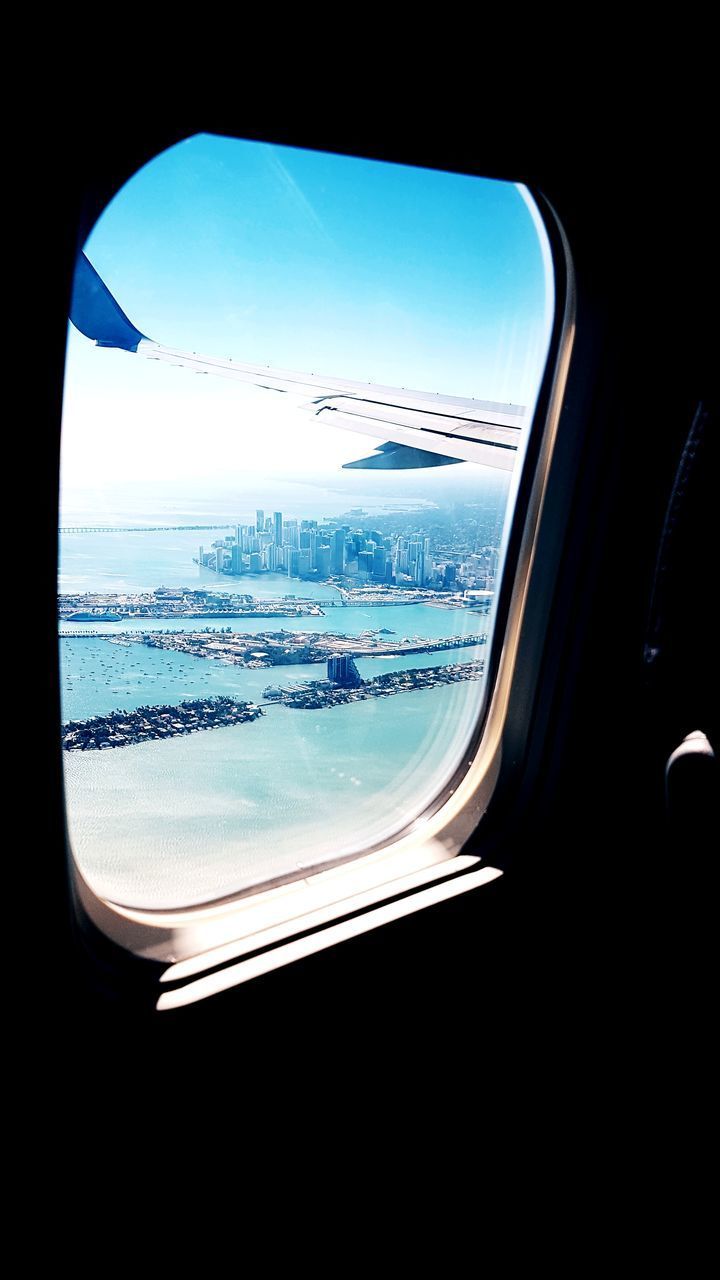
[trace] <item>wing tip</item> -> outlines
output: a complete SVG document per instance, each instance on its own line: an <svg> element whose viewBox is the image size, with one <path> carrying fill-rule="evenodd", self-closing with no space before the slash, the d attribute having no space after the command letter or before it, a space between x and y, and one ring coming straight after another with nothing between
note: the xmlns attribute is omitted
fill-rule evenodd
<svg viewBox="0 0 720 1280"><path fill-rule="evenodd" d="M83 251L78 254L74 278L69 319L75 327L99 346L121 349L136 352L140 341L149 340L132 323L122 310L114 297Z"/></svg>

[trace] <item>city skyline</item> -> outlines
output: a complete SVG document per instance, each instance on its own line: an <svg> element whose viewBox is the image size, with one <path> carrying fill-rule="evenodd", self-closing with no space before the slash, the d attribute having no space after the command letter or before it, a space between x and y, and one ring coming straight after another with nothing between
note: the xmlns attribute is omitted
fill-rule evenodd
<svg viewBox="0 0 720 1280"><path fill-rule="evenodd" d="M338 517L303 518L288 517L281 511L255 507L255 522L238 522L231 533L199 545L195 563L228 578L267 573L286 573L289 579L333 581L350 587L358 582L389 587L429 587L444 591L494 590L499 563L504 517L503 507L485 507L481 517L472 509L462 519L454 509L451 521L441 509L420 513L425 519L418 529L417 513L369 513L357 507ZM404 523L404 530L376 527Z"/></svg>

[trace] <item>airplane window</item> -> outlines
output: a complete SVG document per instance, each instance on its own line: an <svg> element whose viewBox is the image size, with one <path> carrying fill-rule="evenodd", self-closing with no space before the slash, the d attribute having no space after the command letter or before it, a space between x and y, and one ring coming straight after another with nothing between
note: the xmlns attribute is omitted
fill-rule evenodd
<svg viewBox="0 0 720 1280"><path fill-rule="evenodd" d="M437 805L469 760L488 696L488 670L510 518L549 346L556 301L546 233L529 192L512 183L200 134L162 153L132 178L105 209L78 259L68 343L62 437L59 596L63 758L70 842L81 874L99 898L137 909L181 909L285 881L384 846Z"/></svg>

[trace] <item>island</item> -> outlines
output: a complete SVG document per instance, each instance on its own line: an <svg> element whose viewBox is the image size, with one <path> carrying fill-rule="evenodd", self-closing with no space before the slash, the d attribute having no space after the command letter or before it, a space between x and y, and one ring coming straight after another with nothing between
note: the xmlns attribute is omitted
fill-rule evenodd
<svg viewBox="0 0 720 1280"><path fill-rule="evenodd" d="M418 637L390 640L379 638L378 631L368 631L356 636L344 635L332 632L281 631L247 634L240 632L151 632L125 633L125 639L151 647L219 661L232 665L254 668L325 662L337 655L346 654L354 658L371 657L400 657L410 654L426 654L484 645L487 641L487 633L457 635L440 639L430 639Z"/></svg>
<svg viewBox="0 0 720 1280"><path fill-rule="evenodd" d="M382 698L401 693L464 681L474 681L482 678L484 667L482 658L466 663L424 668L413 668L388 673L350 685L340 686L330 680L322 681L308 681L285 688L271 687L263 695L267 701L296 709L320 709L375 698Z"/></svg>
<svg viewBox="0 0 720 1280"><path fill-rule="evenodd" d="M133 711L117 711L105 716L97 716L84 720L67 722L62 728L62 746L64 750L99 750L122 747L159 739L164 739L199 731L251 722L264 714L259 706L224 696L217 696L196 700L183 701L178 705L143 706Z"/></svg>

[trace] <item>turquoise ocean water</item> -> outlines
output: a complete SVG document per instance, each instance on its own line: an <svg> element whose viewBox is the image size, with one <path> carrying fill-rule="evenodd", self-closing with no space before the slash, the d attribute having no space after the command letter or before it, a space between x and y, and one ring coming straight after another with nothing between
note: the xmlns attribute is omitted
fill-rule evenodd
<svg viewBox="0 0 720 1280"><path fill-rule="evenodd" d="M84 874L98 894L130 906L166 908L210 900L377 842L421 813L458 765L479 714L484 682L463 683L316 711L271 707L258 722L103 752L64 753L68 819L73 851ZM323 664L254 670L90 636L60 638L63 720L211 694L259 700L266 685L325 676ZM277 574L224 579L191 563L201 539L208 546L219 533L70 534L62 538L61 591L136 590L167 586L212 586L274 598L291 592L321 600L338 599L329 585L300 583ZM427 606L329 608L322 618L203 621L199 624L252 632L267 630L334 631L352 635L385 626L401 637L435 638L483 633L488 620L476 614ZM487 652L484 646L390 659L363 659L357 663L364 678L401 668L470 660ZM197 629L198 623L162 621L134 625L137 630ZM92 627L114 638L133 628L125 622Z"/></svg>

